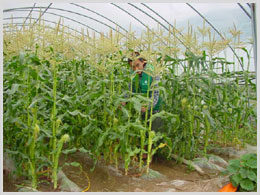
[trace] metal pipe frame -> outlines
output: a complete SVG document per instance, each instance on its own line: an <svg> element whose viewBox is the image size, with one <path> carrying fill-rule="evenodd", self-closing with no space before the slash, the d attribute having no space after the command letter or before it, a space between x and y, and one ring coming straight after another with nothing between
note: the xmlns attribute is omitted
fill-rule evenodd
<svg viewBox="0 0 260 195"><path fill-rule="evenodd" d="M253 41L254 53L254 61L255 67L256 77L257 79L257 39L256 30L257 32L256 25L256 15L255 4L253 3L252 2L250 7L251 9L251 14L252 18L251 16L252 32Z"/></svg>
<svg viewBox="0 0 260 195"><path fill-rule="evenodd" d="M162 43L167 46L167 44L158 36L146 25L141 21L130 13L119 6L113 3L111 3L112 5L116 7L122 11L126 13L132 17L137 21L147 28L148 30L152 32L155 36L161 40L162 40Z"/></svg>
<svg viewBox="0 0 260 195"><path fill-rule="evenodd" d="M69 29L70 30L74 31L82 35L86 36L85 34L73 28L71 28L68 26L61 24L58 25L63 26ZM12 17L8 18L3 18L3 20L19 19L23 19L26 17ZM56 25L59 23L52 21L44 19L41 18L42 21L52 23ZM36 20L39 18L29 17L32 19ZM6 23L4 24L3 25L11 24L15 24L13 23ZM24 22L24 24L30 24L25 22ZM19 24L21 24L20 22ZM21 28L22 30L22 27Z"/></svg>
<svg viewBox="0 0 260 195"><path fill-rule="evenodd" d="M25 23L31 14L34 7L35 7L36 3L35 2L32 9L31 9L24 22ZM23 27L21 27L20 32L22 28Z"/></svg>
<svg viewBox="0 0 260 195"><path fill-rule="evenodd" d="M201 13L188 3L186 3L191 9L192 7L192 11L193 9L198 15L199 13L199 16L205 20L214 30L223 40L226 40L224 36L214 27L215 26L211 24ZM243 65L241 61L237 55L234 50L231 46L230 44L227 44L230 49L231 49L238 61L243 71L244 71L244 69Z"/></svg>
<svg viewBox="0 0 260 195"><path fill-rule="evenodd" d="M17 25L17 26L21 26L21 28L24 26L31 26L31 24L29 23L11 23ZM79 40L81 40L81 38L72 34L68 32L63 32L66 34L75 38ZM6 30L3 32L9 33L18 32L18 30ZM55 30L55 28L50 26L45 26L45 27L50 29ZM96 47L92 44L90 44L91 47ZM4 26L2 26L5 28L8 28ZM3 24L6 25L8 24ZM71 29L74 30L76 29ZM43 20L42 18L41 20Z"/></svg>
<svg viewBox="0 0 260 195"><path fill-rule="evenodd" d="M125 35L121 33L121 32L109 25L108 25L101 21L86 15L82 14L69 10L58 8L51 8L52 3L50 3L48 7L35 7L36 3L34 3L33 7L25 7L15 8L3 10L4 14L5 12L18 11L29 11L26 9L30 9L30 12L26 18L24 22L25 23L33 11L37 12L41 12L38 10L33 10L34 8L38 9L45 8L45 9L42 15L37 19L35 23L37 23L42 16L45 13L61 17L72 21L82 25L98 33L98 34L102 34L102 33L91 27L73 19L72 18L46 11L49 9L57 10L61 11L75 14L95 21L106 26L111 29L125 36ZM255 41L256 41L255 22L255 15L254 4L251 4L247 3L251 10L251 17L250 15L240 3L238 3L238 4L242 10L246 13L249 18L251 18L252 23L252 27ZM126 32L128 31L110 19L101 14L94 11L88 8L79 5L74 3L69 3L75 6L77 6L96 14L106 19L114 24ZM201 13L188 3L185 3L190 7L201 17L206 21L223 40L225 40L225 37L206 19ZM117 5L113 3L110 3L114 6L126 13L130 16L132 17L152 32L153 32L151 29L136 17L124 9ZM134 5L130 3L128 3L128 4L142 12L162 26L164 28L170 32L169 28L168 28L159 21L150 15ZM175 28L170 23L156 12L150 8L150 7L143 3L140 3L144 6L150 10L162 19L173 28ZM243 71L245 69L244 68L241 61L237 55L232 47L231 47L229 43L228 46L232 51L236 57L241 67ZM256 45L254 45L254 48L255 60L256 62ZM188 49L189 49L177 36L176 38ZM80 32L72 28L66 27L76 32L80 33ZM45 20L42 21L50 22L56 24L58 23L56 23L51 21ZM178 33L182 36L183 36L179 31ZM166 45L167 45L163 40L162 42ZM160 37L156 35L157 38L161 38ZM255 69L257 68L255 63Z"/></svg>
<svg viewBox="0 0 260 195"><path fill-rule="evenodd" d="M239 7L243 10L246 15L251 19L251 16L250 15L243 6L239 3L237 3Z"/></svg>
<svg viewBox="0 0 260 195"><path fill-rule="evenodd" d="M29 23L13 23L14 25L21 26L21 27L24 26L31 26L31 24ZM80 39L80 38L74 35L67 32L64 32L64 33L69 35L75 38ZM6 33L11 32L17 32L20 30L6 30L2 32L8 32ZM50 26L44 26L47 28L55 30L55 28ZM5 28L6 28L8 27L2 26ZM8 25L6 24L5 24L3 25Z"/></svg>
<svg viewBox="0 0 260 195"><path fill-rule="evenodd" d="M174 29L179 33L177 34L179 34L183 37L185 36L176 28L169 22L163 17L155 11L150 7L147 5L143 3L140 3L159 17Z"/></svg>
<svg viewBox="0 0 260 195"><path fill-rule="evenodd" d="M36 24L39 20L39 18L40 20L42 16L43 16L53 3L50 3L46 9L44 11L35 22L34 24Z"/></svg>
<svg viewBox="0 0 260 195"><path fill-rule="evenodd" d="M79 5L75 3L69 3L75 6L79 7L95 14L109 21L114 24L121 29L127 33L129 31L127 30L114 21L103 15L97 12L83 6ZM134 39L136 40L137 39L134 35ZM144 47L146 47L145 45Z"/></svg>
<svg viewBox="0 0 260 195"><path fill-rule="evenodd" d="M95 14L109 21L117 26L121 29L126 32L128 32L128 30L127 30L121 26L117 23L105 16L97 12L83 6L79 5L75 3L69 3L75 6L79 7Z"/></svg>
<svg viewBox="0 0 260 195"><path fill-rule="evenodd" d="M64 16L59 14L57 14L50 12L46 12L47 14L54 15L59 17L64 18L66 19L74 22L84 26L94 31L99 34L100 34L102 33L97 30L87 25L80 22L69 17ZM12 13L14 11L28 11L28 9L16 10L17 9L13 10L12 9ZM41 12L38 10L32 10L35 12Z"/></svg>
<svg viewBox="0 0 260 195"><path fill-rule="evenodd" d="M128 4L138 10L146 15L151 18L159 24L169 32L173 35L173 34L170 30L169 28L168 28L164 25L158 20L146 12L137 7L131 3L128 3ZM179 40L180 41L183 46L184 44L184 47L190 51L190 48L186 46L184 42L182 41L176 36L177 40Z"/></svg>
<svg viewBox="0 0 260 195"><path fill-rule="evenodd" d="M115 31L123 35L124 37L125 35L113 27L109 25L108 25L105 23L89 16L82 14L80 14L80 13L69 10L58 8L51 8L51 7L48 9L52 10L56 10L70 13L74 14L90 19L95 21L108 27L109 28L110 28ZM8 9L4 10L4 12L14 10L24 9L28 9L28 8L30 9L31 7L22 7L20 8L16 8ZM45 7L34 7L38 9L43 8L47 8Z"/></svg>

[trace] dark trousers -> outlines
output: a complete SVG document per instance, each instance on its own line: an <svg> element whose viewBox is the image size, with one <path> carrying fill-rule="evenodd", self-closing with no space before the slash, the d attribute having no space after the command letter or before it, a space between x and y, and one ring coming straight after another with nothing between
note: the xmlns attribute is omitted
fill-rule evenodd
<svg viewBox="0 0 260 195"><path fill-rule="evenodd" d="M161 117L157 117L152 121L152 125L151 129L156 132L161 131L162 131L163 125L163 121ZM141 113L143 114L141 115L143 122L145 119L145 113ZM150 113L148 110L148 121L150 118ZM159 112L160 111L154 111L153 114L155 114ZM147 123L147 126L149 126L149 120Z"/></svg>

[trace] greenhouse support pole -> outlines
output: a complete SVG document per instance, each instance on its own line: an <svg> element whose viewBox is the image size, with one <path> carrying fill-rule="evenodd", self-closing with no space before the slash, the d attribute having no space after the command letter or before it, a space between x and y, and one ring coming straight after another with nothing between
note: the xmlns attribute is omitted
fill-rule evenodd
<svg viewBox="0 0 260 195"><path fill-rule="evenodd" d="M0 64L0 99L0 107L1 113L4 113L2 112L3 108L3 90L4 92L3 83L3 63L4 65L3 58L3 51L1 51L0 56L1 61ZM0 114L0 135L1 133L0 140L0 149L1 147L0 154L0 166L3 166L3 146L3 136L1 135L4 135L3 120L3 115L4 114ZM3 9L1 5L0 10L0 30L1 34L0 39L1 48L5 48L3 46L3 19L2 21L3 15ZM0 184L0 193L3 189L3 179L4 181L3 172L1 168L0 179L1 177ZM1 3L2 5L2 2Z"/></svg>
<svg viewBox="0 0 260 195"><path fill-rule="evenodd" d="M86 36L85 34L75 29L65 25L61 24L59 24L59 25L69 29L70 30L74 31L82 35ZM19 19L23 19L26 17L12 17L14 18L8 17L10 18L3 18L3 20ZM42 21L51 23L57 25L58 23L53 21L42 19L41 19ZM26 25L28 26L29 24L24 22L22 23L11 23L14 24L19 24L17 25L24 24L20 26ZM33 17L29 17L32 19L36 20L39 18ZM9 23L5 23L2 25L9 25Z"/></svg>
<svg viewBox="0 0 260 195"><path fill-rule="evenodd" d="M207 18L206 18L196 9L194 7L188 3L186 3L189 7L197 13L200 17L204 19L206 23L210 25L213 30L223 39L221 40L226 40L226 39L216 28L212 23L207 20ZM228 43L227 45L231 50L234 54L238 61L243 71L244 71L244 68L242 63L239 57L235 51L233 47L230 47L232 46Z"/></svg>
<svg viewBox="0 0 260 195"><path fill-rule="evenodd" d="M40 14L39 18L35 21L33 25L37 23L46 12L50 7L53 3L50 3L47 8L43 11L44 12ZM35 7L35 6L34 5L34 7Z"/></svg>
<svg viewBox="0 0 260 195"><path fill-rule="evenodd" d="M45 13L52 15L59 16L59 17L67 19L74 22L82 25L94 31L99 34L100 34L102 33L96 30L96 29L89 26L85 24L80 22L77 20L72 19L72 17L68 17L58 14L46 11ZM22 11L28 11L26 7L26 9L21 8L23 9L19 8L15 8L13 9L9 9L3 10L4 14L6 12ZM39 10L33 10L33 12L42 12ZM30 6L29 8L31 8Z"/></svg>
<svg viewBox="0 0 260 195"><path fill-rule="evenodd" d="M35 2L29 13L24 22L24 25L29 17L30 16L31 16L34 6L35 8L36 3ZM21 26L20 31L22 30L23 26Z"/></svg>
<svg viewBox="0 0 260 195"><path fill-rule="evenodd" d="M251 3L251 17L252 33L253 40L254 56L254 63L255 67L256 81L257 83L257 43L256 28L256 17L255 4L253 3Z"/></svg>
<svg viewBox="0 0 260 195"><path fill-rule="evenodd" d="M251 16L246 10L239 2L238 5L251 20Z"/></svg>
<svg viewBox="0 0 260 195"><path fill-rule="evenodd" d="M258 2L253 5L251 5L251 11L255 11L254 12L252 16L254 18L255 22L255 29L254 34L256 39L256 34L260 35L259 34L260 30L260 25L256 26L256 22L260 23L259 22L260 14L260 3ZM260 121L258 120L259 118L259 114L260 106L259 102L257 102L257 130L259 130L260 128ZM257 100L259 100L259 90L260 92L259 85L259 78L258 80L256 76L256 86ZM256 40L254 41L255 47L254 54L257 55L256 45L257 47L257 44L259 49L260 47L260 42L258 37L258 41ZM259 193L260 186L260 182L257 182L257 189ZM259 132L258 133L257 141L259 144L260 139ZM259 166L257 170L257 174L258 176L260 175L260 171ZM257 156L257 162L259 162L260 160L260 156L258 155ZM260 153L260 150L258 146L257 150L257 154L258 154ZM259 64L259 58L257 62L256 57L255 60L256 64L258 61ZM257 70L257 64L255 66L256 72ZM259 70L258 68L258 75L260 75ZM258 21L256 21L256 18L258 18ZM256 74L257 76L257 71ZM253 10L252 8L253 6Z"/></svg>

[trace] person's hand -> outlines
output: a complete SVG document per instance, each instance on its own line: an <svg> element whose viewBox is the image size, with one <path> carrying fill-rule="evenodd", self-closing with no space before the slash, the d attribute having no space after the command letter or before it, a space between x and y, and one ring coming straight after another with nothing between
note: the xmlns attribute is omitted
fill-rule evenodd
<svg viewBox="0 0 260 195"><path fill-rule="evenodd" d="M141 112L146 112L146 107L142 107L141 110Z"/></svg>
<svg viewBox="0 0 260 195"><path fill-rule="evenodd" d="M123 106L127 105L126 104L126 102L122 102L121 101L121 106L120 105L118 107L119 110L121 110L121 107L122 105Z"/></svg>

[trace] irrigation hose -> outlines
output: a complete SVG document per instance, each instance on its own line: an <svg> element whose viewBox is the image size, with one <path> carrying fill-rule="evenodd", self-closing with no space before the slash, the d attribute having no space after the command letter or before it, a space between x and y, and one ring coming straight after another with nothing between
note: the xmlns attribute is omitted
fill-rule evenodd
<svg viewBox="0 0 260 195"><path fill-rule="evenodd" d="M88 182L88 187L84 190L81 192L87 192L90 188L90 180L87 173L83 170L82 171L83 173L86 178L87 178Z"/></svg>
<svg viewBox="0 0 260 195"><path fill-rule="evenodd" d="M50 172L50 169L45 170L41 171L40 171L35 174L42 174L48 172Z"/></svg>
<svg viewBox="0 0 260 195"><path fill-rule="evenodd" d="M90 188L90 180L87 173L83 170L82 171L83 173L86 178L87 178L88 182L88 187L81 192L87 192ZM41 171L40 171L35 174L42 174L48 172L50 172L50 169L45 170Z"/></svg>

